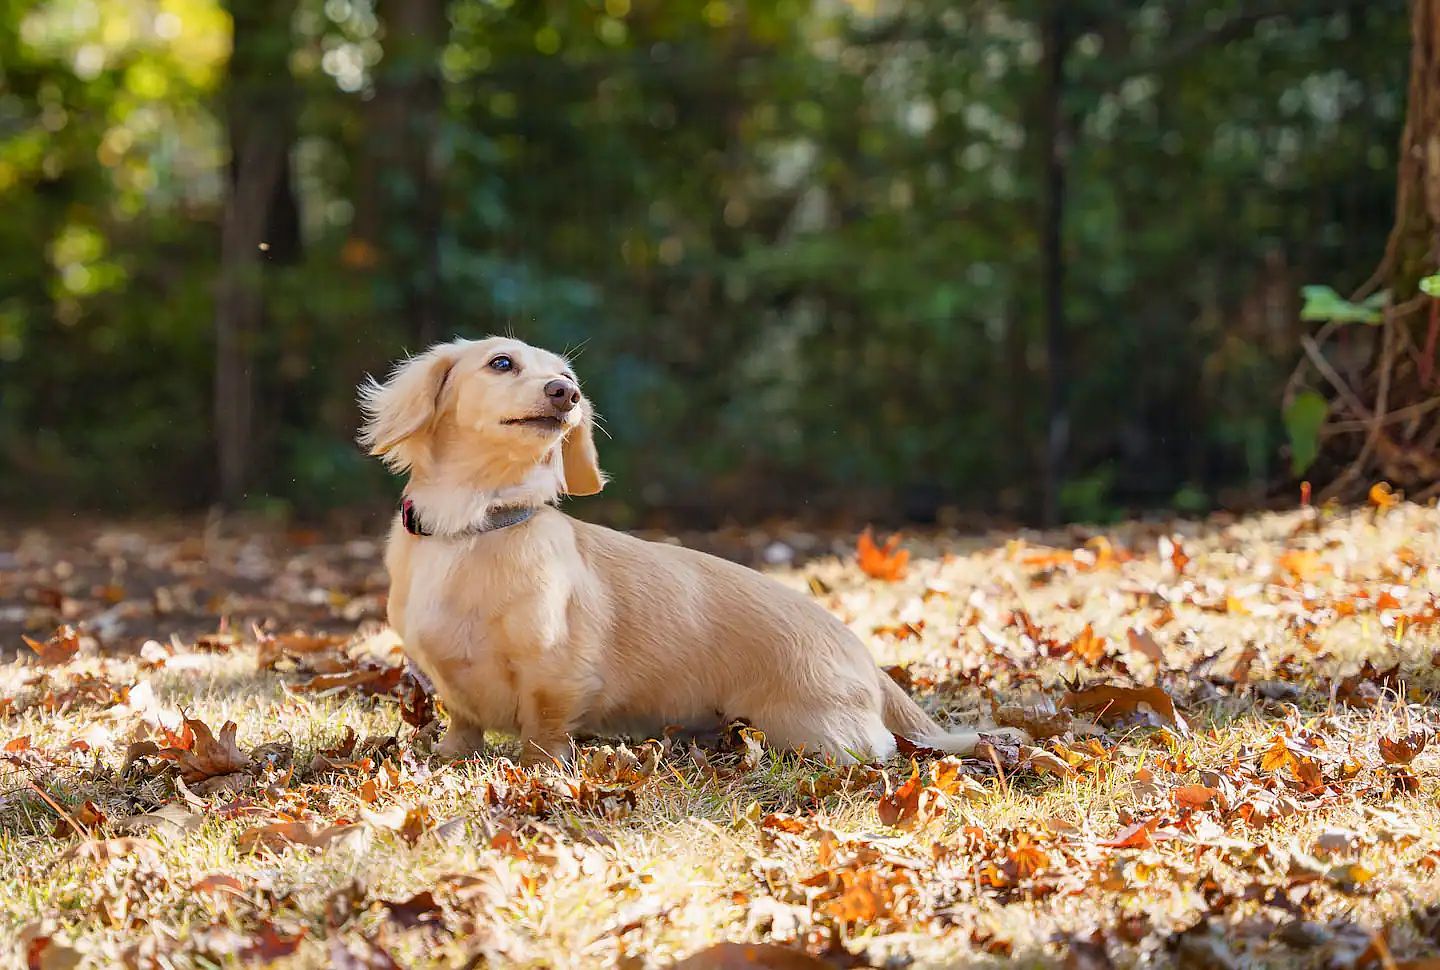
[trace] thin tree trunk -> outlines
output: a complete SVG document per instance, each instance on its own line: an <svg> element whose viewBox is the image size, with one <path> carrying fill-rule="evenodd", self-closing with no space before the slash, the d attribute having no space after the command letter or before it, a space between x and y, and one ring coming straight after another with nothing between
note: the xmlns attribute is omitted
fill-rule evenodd
<svg viewBox="0 0 1440 970"><path fill-rule="evenodd" d="M1407 112L1398 166L1396 221L1387 245L1383 275L1391 290L1393 302L1401 302L1415 295L1419 280L1434 271L1437 264L1437 229L1440 225L1440 0L1412 0L1412 50Z"/></svg>
<svg viewBox="0 0 1440 970"><path fill-rule="evenodd" d="M1043 519L1047 525L1057 524L1061 518L1060 495L1063 486L1070 429L1068 409L1069 350L1064 308L1065 261L1063 247L1069 131L1064 107L1065 65L1072 40L1063 0L1053 0L1043 26L1043 67L1045 75L1042 106L1042 153L1044 168L1044 204L1042 214L1042 280L1047 360L1047 432L1044 463Z"/></svg>
<svg viewBox="0 0 1440 970"><path fill-rule="evenodd" d="M440 242L443 214L443 176L438 141L442 119L443 89L439 61L448 33L446 0L381 0L377 11L384 28L384 56L377 70L377 89L371 116L370 158L371 188L379 197L368 200L376 216L365 229L398 291L398 304L416 351L440 339L446 323L440 279Z"/></svg>
<svg viewBox="0 0 1440 970"><path fill-rule="evenodd" d="M1374 479L1381 478L1423 500L1440 490L1440 426L1431 410L1426 420L1391 421L1389 416L1417 408L1428 409L1440 390L1436 364L1437 337L1440 333L1440 302L1418 294L1419 281L1440 267L1440 0L1412 0L1412 47L1407 109L1397 168L1396 218L1376 279L1390 290L1389 308L1375 338L1376 355L1363 377L1362 398L1370 411L1364 432L1344 439L1356 450L1353 457L1323 495L1357 499Z"/></svg>
<svg viewBox="0 0 1440 970"><path fill-rule="evenodd" d="M289 174L289 157L294 137L293 88L288 70L290 5L276 2L264 6L238 2L233 10L234 36L226 99L226 123L231 155L221 235L221 260L215 307L216 352L214 398L219 494L222 504L232 508L242 502L252 478L256 430L254 365L265 314L263 263L294 260L299 250L298 209Z"/></svg>

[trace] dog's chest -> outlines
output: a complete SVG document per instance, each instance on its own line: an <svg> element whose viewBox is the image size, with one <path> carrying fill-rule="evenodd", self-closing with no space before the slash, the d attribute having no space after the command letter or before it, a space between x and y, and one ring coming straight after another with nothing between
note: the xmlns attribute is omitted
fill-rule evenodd
<svg viewBox="0 0 1440 970"><path fill-rule="evenodd" d="M408 655L430 677L447 708L484 728L515 730L518 726L518 663L523 662L524 643L518 643L513 630L525 627L523 613L531 608L523 587L518 589L514 576L492 568L477 568L477 555L485 567L483 552L478 554L465 542L419 549L411 561L408 596L401 634Z"/></svg>

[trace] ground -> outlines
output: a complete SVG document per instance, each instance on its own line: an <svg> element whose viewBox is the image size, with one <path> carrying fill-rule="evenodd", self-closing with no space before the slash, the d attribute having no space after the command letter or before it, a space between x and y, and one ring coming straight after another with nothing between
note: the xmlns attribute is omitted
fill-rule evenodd
<svg viewBox="0 0 1440 970"><path fill-rule="evenodd" d="M498 737L487 756L452 764L432 753L438 729L423 683L402 675L400 645L381 625L385 582L376 540L179 522L0 533L0 621L12 659L0 666L0 936L4 965L202 967L266 963L300 967L627 967L708 966L1423 967L1440 946L1440 793L1432 748L1440 624L1440 513L1377 493L1371 506L1023 536L905 536L900 551L778 531L738 543L851 626L887 670L942 720L1026 727L1035 745L989 744L968 760L911 750L881 766L840 769L768 751L743 723L715 737L585 741L572 768L516 769L514 740ZM783 944L786 950L705 951L722 941Z"/></svg>

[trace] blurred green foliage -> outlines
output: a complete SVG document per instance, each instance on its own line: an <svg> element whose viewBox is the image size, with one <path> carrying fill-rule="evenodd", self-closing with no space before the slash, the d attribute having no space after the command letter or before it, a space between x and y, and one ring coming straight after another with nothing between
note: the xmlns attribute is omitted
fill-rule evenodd
<svg viewBox="0 0 1440 970"><path fill-rule="evenodd" d="M767 510L929 515L938 507L1031 514L1046 429L1039 233L1043 163L1038 142L1042 2L820 0L434 0L445 29L432 48L401 45L371 0L300 0L265 35L286 48L299 105L291 172L301 212L302 253L268 267L264 328L254 352L258 403L253 491L309 511L377 499L394 486L353 447L353 385L414 346L413 294L434 301L443 336L504 332L578 354L578 369L605 418L612 518L661 507L703 520ZM1404 0L1266 5L1238 0L1085 0L1073 4L1062 108L1068 122L1065 301L1070 337L1068 514L1099 518L1118 507L1252 498L1281 466L1280 392L1299 345L1299 283L1319 278L1350 286L1367 276L1390 223L1408 38ZM231 18L216 0L44 0L0 4L0 488L8 502L142 509L203 503L214 497L212 318L227 157L222 103ZM439 109L410 126L425 177L377 152L377 85L386 75L436 78Z"/></svg>

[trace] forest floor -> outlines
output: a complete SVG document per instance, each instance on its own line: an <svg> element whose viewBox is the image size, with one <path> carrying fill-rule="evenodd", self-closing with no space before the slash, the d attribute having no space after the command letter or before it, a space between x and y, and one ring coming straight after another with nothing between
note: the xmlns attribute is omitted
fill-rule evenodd
<svg viewBox="0 0 1440 970"><path fill-rule="evenodd" d="M767 751L743 724L699 742L674 738L583 744L572 768L516 769L514 741L497 737L490 756L449 764L430 753L439 726L423 684L403 674L398 643L381 626L385 585L378 542L263 529L235 534L183 523L0 532L0 625L19 650L0 666L0 950L0 963L47 967L464 967L817 967L1440 967L1440 824L1440 759L1426 743L1440 721L1440 512L1378 496L1375 507L982 538L906 537L909 563L880 550L857 561L852 537L752 536L759 558L784 561L797 548L824 553L771 571L844 620L924 706L955 723L1027 727L1035 745L990 744L966 760L915 750L881 765L842 769ZM708 950L722 940L784 947Z"/></svg>

